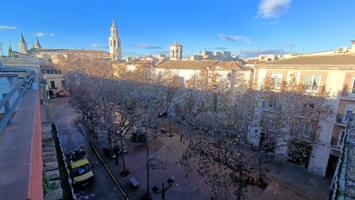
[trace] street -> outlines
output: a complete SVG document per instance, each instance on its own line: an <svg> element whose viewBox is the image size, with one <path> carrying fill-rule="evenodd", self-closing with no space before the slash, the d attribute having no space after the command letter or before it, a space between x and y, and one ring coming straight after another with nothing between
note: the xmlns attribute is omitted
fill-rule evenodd
<svg viewBox="0 0 355 200"><path fill-rule="evenodd" d="M73 150L79 149L82 144L88 154L89 159L93 166L94 179L93 183L75 191L76 193L80 193L79 199L124 199L122 195L117 188L115 184L104 167L100 162L98 158L75 126L74 121L76 118L76 114L73 110L71 106L68 106L68 102L69 98L58 98L50 100L50 104L52 111L54 120L57 126L58 134L61 144L65 152L66 153Z"/></svg>

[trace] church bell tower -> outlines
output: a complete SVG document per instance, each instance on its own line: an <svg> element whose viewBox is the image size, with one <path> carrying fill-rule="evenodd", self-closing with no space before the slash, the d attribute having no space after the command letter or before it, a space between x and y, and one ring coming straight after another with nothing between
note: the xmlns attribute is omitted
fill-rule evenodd
<svg viewBox="0 0 355 200"><path fill-rule="evenodd" d="M116 61L121 59L121 43L120 39L118 35L118 32L115 20L113 20L111 28L111 34L109 38L110 55L111 55L112 60Z"/></svg>

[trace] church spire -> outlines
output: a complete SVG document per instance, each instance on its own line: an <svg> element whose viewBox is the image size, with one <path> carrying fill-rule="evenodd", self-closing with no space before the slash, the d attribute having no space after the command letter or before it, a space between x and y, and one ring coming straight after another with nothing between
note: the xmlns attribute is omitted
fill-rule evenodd
<svg viewBox="0 0 355 200"><path fill-rule="evenodd" d="M22 43L26 43L25 39L24 38L23 33L21 31L21 35L20 42Z"/></svg>
<svg viewBox="0 0 355 200"><path fill-rule="evenodd" d="M24 38L23 33L21 33L20 44L19 43L20 48L20 52L24 54L27 54L28 51L27 44Z"/></svg>
<svg viewBox="0 0 355 200"><path fill-rule="evenodd" d="M11 57L12 57L13 53L12 47L13 46L9 45L8 52L8 56Z"/></svg>
<svg viewBox="0 0 355 200"><path fill-rule="evenodd" d="M113 19L111 27L114 28L116 28L116 24L115 19Z"/></svg>
<svg viewBox="0 0 355 200"><path fill-rule="evenodd" d="M34 46L34 48L42 48L40 43L38 37L36 37L36 42Z"/></svg>

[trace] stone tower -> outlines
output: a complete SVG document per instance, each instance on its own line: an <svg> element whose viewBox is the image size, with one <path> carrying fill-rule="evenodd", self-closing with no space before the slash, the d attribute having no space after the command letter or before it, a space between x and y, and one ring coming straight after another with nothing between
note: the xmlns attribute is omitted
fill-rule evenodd
<svg viewBox="0 0 355 200"><path fill-rule="evenodd" d="M182 45L176 42L170 46L170 60L180 60L182 59L183 47Z"/></svg>
<svg viewBox="0 0 355 200"><path fill-rule="evenodd" d="M28 51L27 44L22 33L21 32L20 45L20 52L24 54L27 54Z"/></svg>
<svg viewBox="0 0 355 200"><path fill-rule="evenodd" d="M36 39L36 43L34 44L34 48L38 49L42 48L40 43L38 37Z"/></svg>
<svg viewBox="0 0 355 200"><path fill-rule="evenodd" d="M121 43L120 39L118 35L118 32L115 20L113 20L112 23L111 30L111 34L109 38L110 55L111 55L112 60L120 60L121 58Z"/></svg>

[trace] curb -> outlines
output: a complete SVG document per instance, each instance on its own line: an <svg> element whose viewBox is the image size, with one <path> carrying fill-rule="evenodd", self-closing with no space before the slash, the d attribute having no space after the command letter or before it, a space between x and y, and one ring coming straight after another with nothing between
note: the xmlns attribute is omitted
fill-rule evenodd
<svg viewBox="0 0 355 200"><path fill-rule="evenodd" d="M83 136L84 138L88 143L99 159L101 163L102 163L105 168L106 172L107 171L111 178L114 182L116 186L123 196L125 200L130 200L130 199L119 182L116 179L113 175L105 161L102 158L95 146L90 140L87 136L85 132L79 125L77 121L74 121L75 126L76 126L79 131Z"/></svg>

